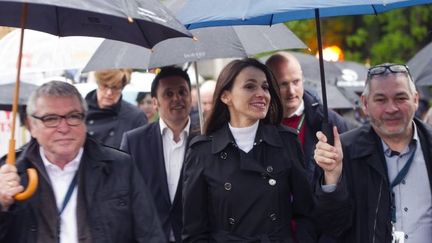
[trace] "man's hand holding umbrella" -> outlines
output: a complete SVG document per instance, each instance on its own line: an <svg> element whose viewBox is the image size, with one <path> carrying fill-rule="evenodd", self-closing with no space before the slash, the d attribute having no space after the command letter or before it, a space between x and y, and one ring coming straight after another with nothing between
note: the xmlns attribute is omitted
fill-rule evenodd
<svg viewBox="0 0 432 243"><path fill-rule="evenodd" d="M0 167L0 199L1 211L7 211L11 205L15 202L15 195L22 192L24 188L20 183L20 178L17 172L17 168L13 165L6 164Z"/></svg>

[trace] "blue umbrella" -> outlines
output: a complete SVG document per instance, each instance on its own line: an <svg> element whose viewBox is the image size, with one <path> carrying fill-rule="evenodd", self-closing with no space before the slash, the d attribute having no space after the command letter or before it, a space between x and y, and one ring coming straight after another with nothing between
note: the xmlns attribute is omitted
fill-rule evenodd
<svg viewBox="0 0 432 243"><path fill-rule="evenodd" d="M188 0L176 15L180 21L186 25L189 29L213 26L240 25L269 25L294 20L315 18L316 22L318 49L319 53L320 71L322 91L322 96L324 108L323 131L327 135L329 143L333 143L332 129L328 124L327 98L326 94L324 66L322 51L322 43L320 21L320 17L325 17L351 15L376 14L393 9L423 4L431 4L432 0L334 0L330 1L316 0L238 0L234 1L228 0Z"/></svg>
<svg viewBox="0 0 432 243"><path fill-rule="evenodd" d="M234 1L230 0L188 0L180 9L177 15L178 19L183 23L187 25L189 29L212 26L233 25L269 25L294 20L307 19L315 17L315 9L319 9L319 13L321 17L327 17L353 15L375 14L384 12L392 9L416 5L432 3L432 0L333 0L329 1L317 0L249 0L238 0Z"/></svg>

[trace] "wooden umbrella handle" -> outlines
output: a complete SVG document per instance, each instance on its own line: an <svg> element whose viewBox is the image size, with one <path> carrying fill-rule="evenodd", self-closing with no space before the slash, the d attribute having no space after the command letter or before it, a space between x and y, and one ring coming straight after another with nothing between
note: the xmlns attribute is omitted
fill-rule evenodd
<svg viewBox="0 0 432 243"><path fill-rule="evenodd" d="M29 168L27 169L28 181L28 185L26 189L22 192L17 194L14 196L15 200L19 201L23 201L28 199L29 198L33 195L37 188L38 182L38 178L37 171L33 168Z"/></svg>
<svg viewBox="0 0 432 243"><path fill-rule="evenodd" d="M31 197L34 193L37 187L38 183L38 178L37 171L33 168L29 168L27 169L28 181L28 185L26 189L22 192L17 194L14 196L15 200L20 201L26 200ZM8 164L15 165L16 158L14 149L15 147L15 141L16 140L12 139L9 142L9 149L7 158L6 163Z"/></svg>

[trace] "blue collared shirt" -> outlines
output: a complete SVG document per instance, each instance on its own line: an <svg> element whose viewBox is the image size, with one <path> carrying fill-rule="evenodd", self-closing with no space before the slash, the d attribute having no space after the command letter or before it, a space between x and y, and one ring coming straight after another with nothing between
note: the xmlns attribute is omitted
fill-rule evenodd
<svg viewBox="0 0 432 243"><path fill-rule="evenodd" d="M416 126L413 122L414 133L412 142L408 146L403 149L399 155L391 156L391 150L382 139L382 143L386 161L389 181L393 182L397 175L407 162L411 155L415 150L414 158L410 168L404 180L393 188L396 210L396 217L395 230L405 232L405 242L420 243L427 243L431 242L432 232L432 202L431 191L428 174L425 161Z"/></svg>

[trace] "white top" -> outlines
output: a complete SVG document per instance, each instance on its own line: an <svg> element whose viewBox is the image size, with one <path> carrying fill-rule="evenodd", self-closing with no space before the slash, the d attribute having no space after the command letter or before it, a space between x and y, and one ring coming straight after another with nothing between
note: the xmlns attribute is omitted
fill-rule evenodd
<svg viewBox="0 0 432 243"><path fill-rule="evenodd" d="M187 142L187 138L189 133L190 125L190 118L180 135L180 140L177 142L174 141L174 135L172 131L166 124L163 119L159 119L159 122L163 145L163 149L165 165L168 186L170 197L171 202L173 202L176 193L177 187L179 181L183 163L184 159Z"/></svg>
<svg viewBox="0 0 432 243"><path fill-rule="evenodd" d="M50 180L56 201L57 208L61 209L65 196L75 174L77 173L83 152L83 148L80 149L77 155L73 160L66 164L63 170L58 166L50 162L45 156L43 148L40 146L39 152ZM77 187L76 185L67 205L66 206L60 217L60 243L78 243L77 216L76 210L77 206Z"/></svg>
<svg viewBox="0 0 432 243"><path fill-rule="evenodd" d="M233 127L229 123L229 127L237 145L240 149L247 153L253 148L254 141L258 127L259 123L259 120L252 125L253 126L237 128Z"/></svg>
<svg viewBox="0 0 432 243"><path fill-rule="evenodd" d="M166 124L163 119L159 119L159 123L162 139L163 145L163 149L165 165L170 201L173 202L175 196L181 173L182 167L184 160L185 153L190 126L190 118L180 135L180 140L177 142L174 141L174 135L172 131ZM175 241L173 230L171 228L170 233L169 241Z"/></svg>

